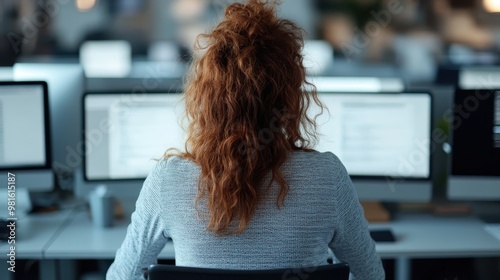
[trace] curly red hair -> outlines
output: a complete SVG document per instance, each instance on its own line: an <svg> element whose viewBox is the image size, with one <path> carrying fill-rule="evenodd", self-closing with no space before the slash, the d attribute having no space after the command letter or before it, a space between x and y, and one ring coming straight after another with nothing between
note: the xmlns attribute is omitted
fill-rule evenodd
<svg viewBox="0 0 500 280"><path fill-rule="evenodd" d="M225 11L225 17L211 33L199 35L196 48L205 52L193 61L186 81L185 94L186 116L189 123L186 151L179 156L192 160L201 168L196 205L205 198L209 213L207 229L219 235L241 233L247 226L254 213L262 192L276 182L280 188L277 200L277 207L282 207L289 187L280 169L290 153L295 150L309 151L316 140L314 119L306 115L311 100L323 108L317 97L314 86L306 81L306 73L301 52L303 45L303 30L291 21L277 18L274 5L256 0L250 0L245 4L235 3L228 6Z"/></svg>

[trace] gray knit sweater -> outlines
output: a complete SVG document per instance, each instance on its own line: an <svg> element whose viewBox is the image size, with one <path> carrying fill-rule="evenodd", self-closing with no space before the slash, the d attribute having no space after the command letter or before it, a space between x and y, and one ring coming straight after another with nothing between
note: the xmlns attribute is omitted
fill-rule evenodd
<svg viewBox="0 0 500 280"><path fill-rule="evenodd" d="M107 280L143 279L143 269L156 262L156 258L170 237L174 242L176 265L181 266L233 269L264 269L315 266L327 264L329 247L338 259L349 264L353 278L372 280L384 279L384 271L380 259L375 250L375 245L370 236L364 216L352 183L343 165L337 157L331 153L307 152L300 151L291 154L281 169L290 187L283 207L278 209L276 205L277 185L260 201L254 216L242 234L219 237L205 230L206 224L197 213L194 205L200 168L192 162L181 158L175 157L158 162L144 183L124 241L107 273Z"/></svg>

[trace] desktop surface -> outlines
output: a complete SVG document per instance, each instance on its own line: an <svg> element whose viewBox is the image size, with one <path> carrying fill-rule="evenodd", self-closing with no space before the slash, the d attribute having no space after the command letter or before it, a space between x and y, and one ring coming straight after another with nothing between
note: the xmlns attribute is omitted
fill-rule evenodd
<svg viewBox="0 0 500 280"><path fill-rule="evenodd" d="M384 259L395 258L399 277L395 279L407 279L411 272L409 262L411 258L469 258L496 257L500 256L500 241L490 234L481 220L472 216L464 217L440 217L427 214L399 214L391 222L368 225L370 230L390 229L395 234L396 242L386 243L376 243L377 253ZM87 212L84 209L47 214L33 215L20 224L19 233L19 259L32 259L41 260L47 270L54 269L50 275L56 275L56 267L46 262L79 260L84 259L112 260L124 239L130 219L119 220L112 228L98 228L94 226ZM174 243L169 241L159 255L158 259L169 260L175 260ZM0 259L7 259L7 243L0 243ZM55 279L51 276L40 279ZM67 268L66 264L60 268Z"/></svg>
<svg viewBox="0 0 500 280"><path fill-rule="evenodd" d="M116 221L112 227L106 228L97 228L92 222L89 215L86 211L80 211L75 213L71 220L62 232L58 236L56 240L49 246L45 252L45 257L51 259L114 259L116 252L121 245L126 235L127 227L130 222L129 214L126 219ZM169 241L159 255L159 259L175 259L173 242ZM78 238L78 242L75 242L75 238Z"/></svg>
<svg viewBox="0 0 500 280"><path fill-rule="evenodd" d="M376 243L377 252L383 258L396 258L401 256L422 258L457 257L477 257L500 256L500 241L486 231L484 222L474 217L438 217L426 214L400 214L393 221L386 223L369 224L369 229L374 231L390 229L394 234L395 242L382 242ZM128 218L120 221L110 228L96 228L86 212L76 212L55 240L46 248L44 256L49 259L113 259L118 249L125 238L127 226L130 221ZM175 259L174 243L170 240L159 255L159 259ZM77 235L79 242L74 242Z"/></svg>
<svg viewBox="0 0 500 280"><path fill-rule="evenodd" d="M444 257L448 258L461 257L477 257L500 256L500 241L486 231L484 222L473 216L449 217L442 217L425 214L398 214L392 222L384 223L370 224L368 229L373 230L390 229L394 234L396 241L388 243L376 243L377 252L384 258L397 257L404 256L418 258L437 258Z"/></svg>
<svg viewBox="0 0 500 280"><path fill-rule="evenodd" d="M12 245L16 246L16 257L22 259L42 259L44 256L44 251L52 241L54 241L55 236L62 231L64 225L72 216L73 212L69 210L60 211L51 213L31 214L18 219L16 223L16 235L15 244L10 244L6 242L0 242L0 258L7 258L6 254Z"/></svg>

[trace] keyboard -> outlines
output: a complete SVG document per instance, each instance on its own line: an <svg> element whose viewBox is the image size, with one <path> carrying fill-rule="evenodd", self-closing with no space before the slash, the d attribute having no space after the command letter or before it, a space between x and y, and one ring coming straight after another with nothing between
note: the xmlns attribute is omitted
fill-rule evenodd
<svg viewBox="0 0 500 280"><path fill-rule="evenodd" d="M378 230L370 230L370 234L373 240L378 243L387 242L391 243L396 241L396 240L391 230L389 229L380 229Z"/></svg>

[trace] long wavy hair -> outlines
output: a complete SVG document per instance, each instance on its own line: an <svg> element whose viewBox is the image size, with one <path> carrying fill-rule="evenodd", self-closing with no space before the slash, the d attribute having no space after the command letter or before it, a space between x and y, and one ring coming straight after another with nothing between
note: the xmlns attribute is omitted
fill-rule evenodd
<svg viewBox="0 0 500 280"><path fill-rule="evenodd" d="M205 200L208 211L207 229L218 235L240 234L246 228L254 213L261 194L271 188L274 181L280 186L276 202L278 208L283 207L289 186L280 169L290 153L295 150L310 151L316 141L315 120L306 114L312 100L322 109L322 105L317 96L314 86L306 81L306 73L301 52L303 45L303 30L291 21L277 18L275 11L276 4L253 0L243 3L235 3L226 7L224 18L211 33L199 35L195 49L202 54L194 58L186 79L185 94L186 117L188 122L185 150L180 156L195 162L201 169L196 200L197 209L201 199Z"/></svg>

